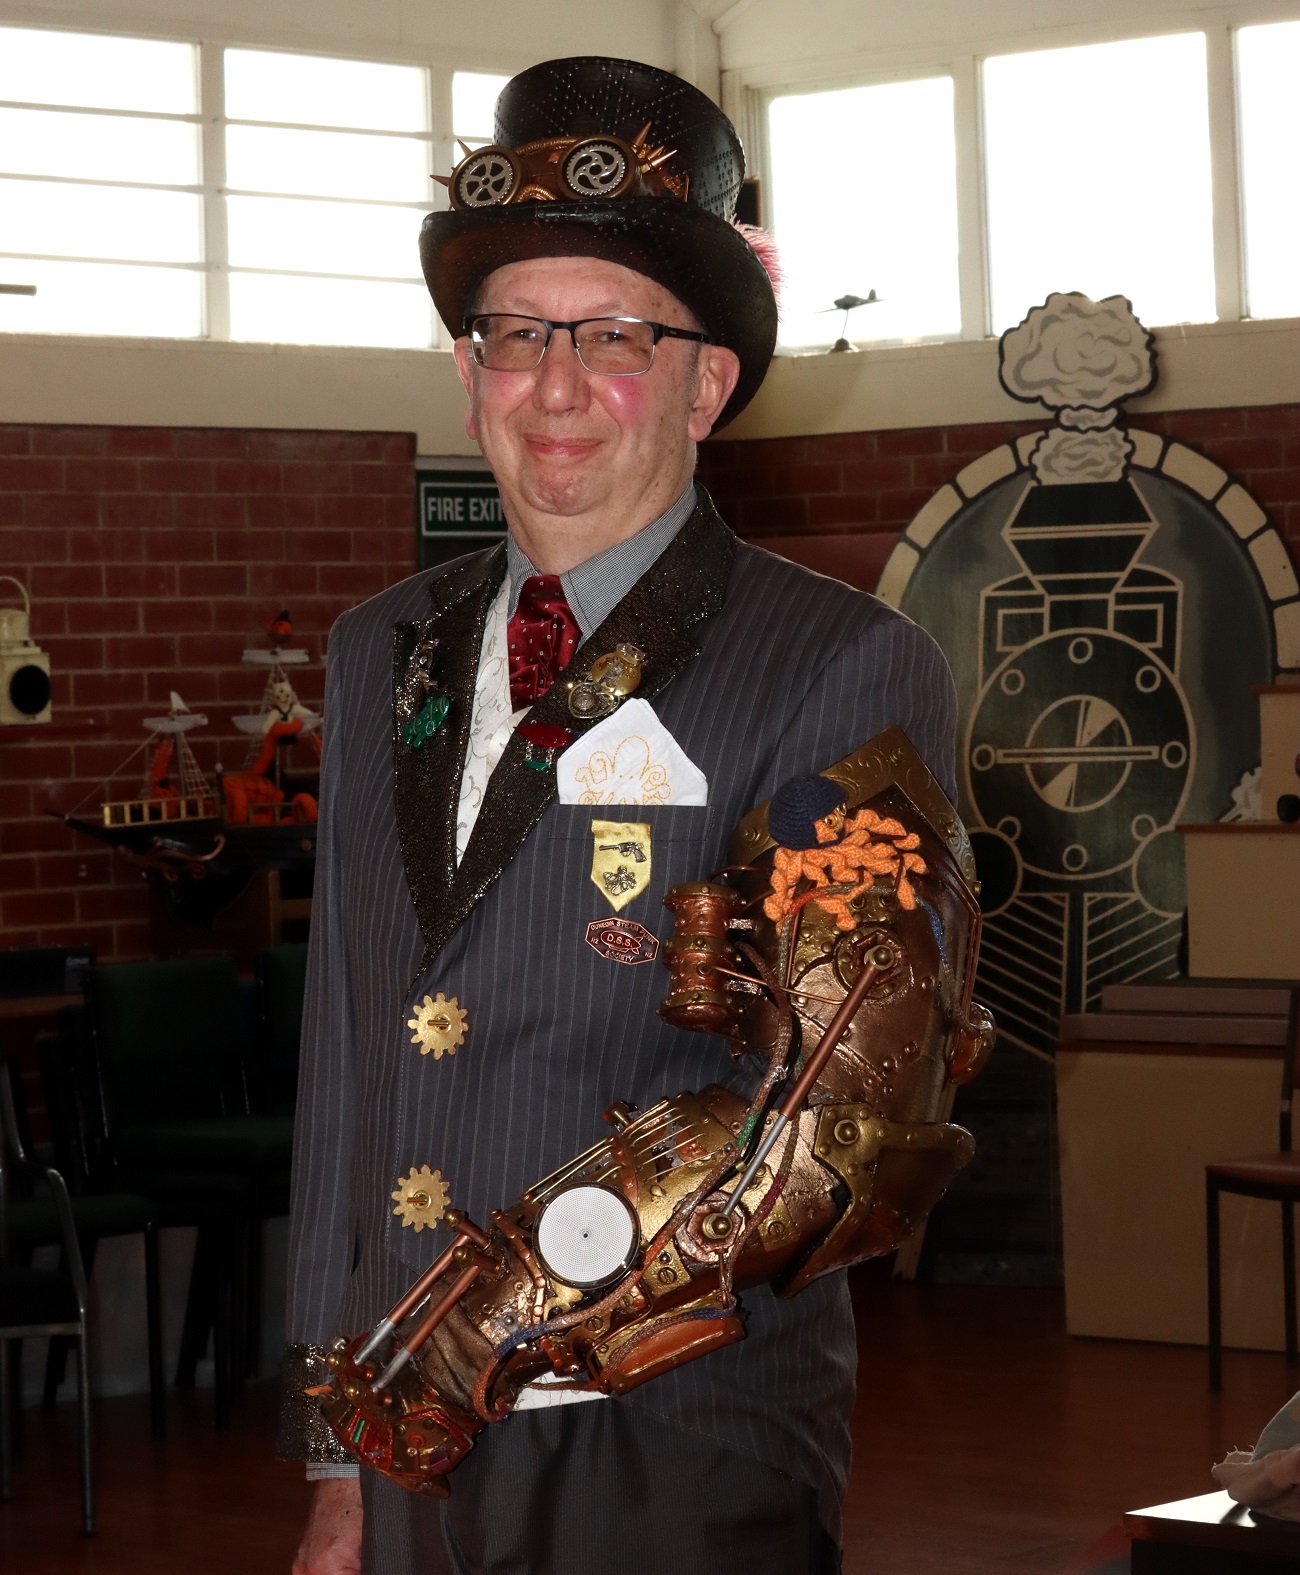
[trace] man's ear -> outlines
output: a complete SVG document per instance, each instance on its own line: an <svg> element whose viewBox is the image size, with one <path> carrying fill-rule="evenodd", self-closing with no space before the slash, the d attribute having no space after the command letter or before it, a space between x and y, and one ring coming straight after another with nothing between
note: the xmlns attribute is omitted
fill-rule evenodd
<svg viewBox="0 0 1300 1575"><path fill-rule="evenodd" d="M708 436L735 389L740 373L739 359L735 352L723 346L706 344L701 347L696 368L696 388L688 423L688 435L691 441L700 442Z"/></svg>
<svg viewBox="0 0 1300 1575"><path fill-rule="evenodd" d="M462 336L456 340L453 346L453 353L459 377L471 402L465 417L465 429L467 437L476 440L477 436L474 423L472 372L473 365L468 336Z"/></svg>

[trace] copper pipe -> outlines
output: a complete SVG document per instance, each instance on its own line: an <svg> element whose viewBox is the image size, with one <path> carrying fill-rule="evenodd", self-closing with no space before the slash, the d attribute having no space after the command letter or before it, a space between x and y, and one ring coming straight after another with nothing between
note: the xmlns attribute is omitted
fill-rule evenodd
<svg viewBox="0 0 1300 1575"><path fill-rule="evenodd" d="M460 1299L472 1286L483 1271L484 1264L478 1260L467 1265L456 1277L442 1298L438 1301L412 1335L401 1345L383 1372L375 1381L371 1388L377 1392L385 1388L409 1362L428 1340Z"/></svg>
<svg viewBox="0 0 1300 1575"><path fill-rule="evenodd" d="M865 962L861 972L836 1011L817 1046L807 1059L803 1067L777 1106L777 1110L787 1121L793 1118L801 1108L873 985L881 975L892 970L896 956L887 967L882 967L873 962ZM878 946L871 948L874 952L885 948Z"/></svg>
<svg viewBox="0 0 1300 1575"><path fill-rule="evenodd" d="M449 1209L444 1216L444 1221L449 1228L471 1241L480 1248L485 1250L490 1247L490 1239L487 1233L475 1224L461 1210Z"/></svg>
<svg viewBox="0 0 1300 1575"><path fill-rule="evenodd" d="M388 1338L395 1333L397 1327L427 1296L434 1283L451 1268L456 1247L469 1242L469 1236L462 1231L373 1329L362 1346L355 1352L352 1361L358 1365L366 1360Z"/></svg>

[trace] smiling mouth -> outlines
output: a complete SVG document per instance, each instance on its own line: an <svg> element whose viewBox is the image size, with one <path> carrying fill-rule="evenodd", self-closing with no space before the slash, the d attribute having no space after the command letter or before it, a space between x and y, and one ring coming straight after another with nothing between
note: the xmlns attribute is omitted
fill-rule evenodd
<svg viewBox="0 0 1300 1575"><path fill-rule="evenodd" d="M554 438L536 436L524 438L529 449L540 457L559 459L581 459L591 454L599 445L597 440L585 440L573 438Z"/></svg>

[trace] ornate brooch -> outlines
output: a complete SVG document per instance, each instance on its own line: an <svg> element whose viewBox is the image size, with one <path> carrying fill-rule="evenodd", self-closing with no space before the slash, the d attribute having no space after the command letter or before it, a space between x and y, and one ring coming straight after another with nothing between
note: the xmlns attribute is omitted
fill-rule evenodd
<svg viewBox="0 0 1300 1575"><path fill-rule="evenodd" d="M648 660L646 654L633 644L623 642L595 661L588 678L574 683L570 688L568 703L571 714L583 720L602 718L610 714L638 687Z"/></svg>
<svg viewBox="0 0 1300 1575"><path fill-rule="evenodd" d="M433 670L441 645L437 638L427 633L422 635L411 657L398 693L398 709L402 722L402 739L409 747L419 748L443 725L450 710L450 699L438 692Z"/></svg>

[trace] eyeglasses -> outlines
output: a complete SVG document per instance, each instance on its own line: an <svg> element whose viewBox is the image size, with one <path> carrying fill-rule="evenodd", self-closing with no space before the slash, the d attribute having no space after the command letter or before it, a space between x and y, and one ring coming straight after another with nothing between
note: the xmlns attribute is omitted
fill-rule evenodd
<svg viewBox="0 0 1300 1575"><path fill-rule="evenodd" d="M580 362L591 373L614 376L635 376L650 370L659 340L664 337L711 344L710 335L631 317L602 317L565 322L511 314L490 314L473 317L466 325L475 362L486 369L520 373L539 367L556 329L569 330Z"/></svg>

